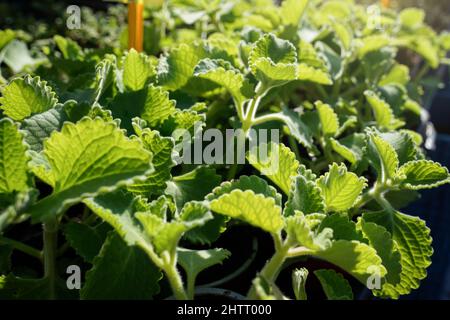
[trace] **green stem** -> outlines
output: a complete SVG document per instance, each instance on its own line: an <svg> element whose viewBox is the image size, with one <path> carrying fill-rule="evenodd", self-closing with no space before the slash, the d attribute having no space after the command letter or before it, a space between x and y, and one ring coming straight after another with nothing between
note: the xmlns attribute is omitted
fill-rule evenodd
<svg viewBox="0 0 450 320"><path fill-rule="evenodd" d="M269 283L273 283L276 279L281 268L287 257L287 255L290 245L287 241L283 244L280 234L273 236L275 248L275 253L269 261L265 265L259 275L265 279ZM252 286L247 296L251 299L257 299L256 292L254 285Z"/></svg>
<svg viewBox="0 0 450 320"><path fill-rule="evenodd" d="M175 265L174 264L170 264L164 268L167 277L171 287L174 295L177 300L188 300L188 296L184 288L182 279Z"/></svg>
<svg viewBox="0 0 450 320"><path fill-rule="evenodd" d="M250 100L248 109L244 115L244 119L242 124L242 128L244 131L246 135L252 126L255 125L255 118L259 105L261 101L271 88L267 88L260 82L257 86L255 90L255 96L254 98Z"/></svg>
<svg viewBox="0 0 450 320"><path fill-rule="evenodd" d="M196 277L194 276L187 276L187 295L189 300L194 300L195 294L195 285Z"/></svg>
<svg viewBox="0 0 450 320"><path fill-rule="evenodd" d="M50 299L56 299L56 279L57 275L56 270L57 241L58 222L56 217L50 217L43 225L43 242L44 246L43 250L44 262L44 278L47 278L49 280L50 294Z"/></svg>
<svg viewBox="0 0 450 320"><path fill-rule="evenodd" d="M0 244L3 244L11 246L12 248L22 252L38 259L39 259L41 262L43 257L42 252L36 249L21 242L1 236L0 237Z"/></svg>

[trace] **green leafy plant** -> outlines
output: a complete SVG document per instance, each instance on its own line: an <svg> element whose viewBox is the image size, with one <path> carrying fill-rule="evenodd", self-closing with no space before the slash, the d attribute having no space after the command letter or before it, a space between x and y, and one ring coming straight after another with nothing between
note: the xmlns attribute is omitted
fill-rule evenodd
<svg viewBox="0 0 450 320"><path fill-rule="evenodd" d="M422 81L426 71L447 62L448 34L437 34L420 20L412 26L410 10L395 16L391 10L381 11L382 31L372 26L368 11L350 1L283 1L280 7L267 0L167 1L160 9L148 11L147 22L159 35L145 53L110 48L84 48L75 41L57 34L40 47L40 61L8 70L0 96L0 297L5 299L64 298L99 299L134 299L167 298L164 288L170 287L175 299L195 299L198 274L233 257L233 253L214 244L231 225L241 222L260 229L273 239L273 254L244 293L254 299L307 299L308 276L317 276L328 299L353 299L356 294L348 281L349 275L370 288L375 296L396 299L418 288L433 255L431 234L424 221L401 211L418 197L419 191L450 183L448 169L426 158L422 137L416 130L421 120ZM246 164L191 164L174 161L184 155L180 128L194 136L204 128L242 129L237 139L254 142L253 129L279 129L280 141L261 142L243 155ZM292 295L276 284L286 260L301 264L308 258L325 260L337 268L309 271L302 266L292 272ZM398 50L408 50L424 58L424 71L414 75L397 57ZM81 290L68 290L65 271L68 265L82 265L84 277ZM11 256L19 253L28 255L42 262L42 268L11 264ZM0 50L6 50L15 41L16 31L2 30ZM279 170L268 170L275 161ZM267 157L261 157L260 150L268 150Z"/></svg>

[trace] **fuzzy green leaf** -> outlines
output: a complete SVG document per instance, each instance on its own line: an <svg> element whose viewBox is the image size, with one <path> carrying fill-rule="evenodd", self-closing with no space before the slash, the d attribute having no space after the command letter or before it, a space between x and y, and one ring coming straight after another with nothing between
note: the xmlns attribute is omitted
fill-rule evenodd
<svg viewBox="0 0 450 320"><path fill-rule="evenodd" d="M124 56L123 67L123 83L126 89L132 91L137 91L143 89L148 82L151 77L156 74L156 71L149 58L149 57L142 53L138 53L136 50L132 49Z"/></svg>
<svg viewBox="0 0 450 320"><path fill-rule="evenodd" d="M153 131L147 128L142 131L140 135L141 141L143 141L145 148L153 154L153 158L152 161L155 171L147 176L145 180L131 185L127 187L128 190L136 194L140 194L148 197L153 194L160 194L165 190L167 181L171 180L171 170L175 163L172 159L172 154L174 146L174 142L172 138L166 137L161 137L158 131Z"/></svg>
<svg viewBox="0 0 450 320"><path fill-rule="evenodd" d="M404 122L397 119L396 120L392 109L387 102L380 98L377 94L372 91L365 91L365 96L367 100L372 108L376 121L379 127L386 129L396 129L404 125Z"/></svg>
<svg viewBox="0 0 450 320"><path fill-rule="evenodd" d="M339 273L333 270L322 269L314 271L314 273L319 280L326 295L329 300L353 300L353 294L352 289L350 285L346 279Z"/></svg>
<svg viewBox="0 0 450 320"><path fill-rule="evenodd" d="M316 213L319 212L323 212L324 208L324 201L322 197L320 188L316 184L314 181L309 181L304 175L299 175L295 177L290 190L288 200L286 203L284 213L285 216L293 215L296 210L300 211L306 214Z"/></svg>
<svg viewBox="0 0 450 320"><path fill-rule="evenodd" d="M287 217L285 220L286 224L286 231L289 237L297 241L298 245L303 246L314 251L322 251L328 249L331 245L331 240L333 236L333 231L328 228L323 229L320 232L316 230L312 230L310 223L307 218L302 212L296 211L295 215Z"/></svg>
<svg viewBox="0 0 450 320"><path fill-rule="evenodd" d="M419 160L408 162L399 168L398 173L398 177L403 188L415 190L433 188L450 182L450 176L447 168L442 166L438 163L427 160Z"/></svg>
<svg viewBox="0 0 450 320"><path fill-rule="evenodd" d="M366 285L368 277L372 276L375 268L380 276L384 277L386 273L386 268L382 265L382 261L374 249L366 244L356 241L339 240L333 242L330 248L323 251L315 253L315 255L337 266L351 274L362 283Z"/></svg>
<svg viewBox="0 0 450 320"><path fill-rule="evenodd" d="M28 159L26 154L27 148L24 143L22 134L20 133L16 124L8 118L5 118L0 120L0 189L0 194L6 193L4 194L12 193L16 191L24 191L28 185L28 173L27 165Z"/></svg>
<svg viewBox="0 0 450 320"><path fill-rule="evenodd" d="M275 204L275 199L266 197L261 194L257 194L250 190L243 191L236 189L210 202L210 206L213 211L225 215L229 217L243 220L254 226L258 227L270 233L277 233L283 228L283 220L281 214L281 207Z"/></svg>
<svg viewBox="0 0 450 320"><path fill-rule="evenodd" d="M395 150L391 144L382 138L378 135L374 134L369 134L368 153L368 157L371 164L374 167L378 174L378 179L385 182L389 179L393 179L397 171L399 163L398 156Z"/></svg>
<svg viewBox="0 0 450 320"><path fill-rule="evenodd" d="M212 81L220 85L230 93L234 100L236 105L240 106L253 95L253 90L251 86L238 69L235 69L228 61L217 59L213 60L208 58L200 61L200 63L195 67L194 76Z"/></svg>
<svg viewBox="0 0 450 320"><path fill-rule="evenodd" d="M383 212L366 213L363 216L364 221L376 223L383 226L386 230L390 232L401 256L401 267L400 282L396 284L385 283L382 288L381 292L374 291L378 295L397 298L401 295L409 294L412 289L417 289L420 284L420 280L424 279L427 274L426 270L431 263L431 258L433 251L431 246L432 240L430 236L430 231L425 222L417 217L409 216L398 212L390 213L385 211Z"/></svg>
<svg viewBox="0 0 450 320"><path fill-rule="evenodd" d="M315 103L318 112L321 125L321 129L324 135L327 136L335 136L339 128L339 121L337 116L333 109L327 104L323 103L319 101Z"/></svg>
<svg viewBox="0 0 450 320"><path fill-rule="evenodd" d="M279 86L296 79L298 71L297 62L297 55L295 47L288 41L277 38L274 34L266 34L259 39L254 45L249 56L249 65L252 72L259 81L261 81L266 88Z"/></svg>
<svg viewBox="0 0 450 320"><path fill-rule="evenodd" d="M85 283L80 292L81 299L89 300L93 299L100 300L114 300L119 299L123 300L146 299L150 299L159 292L159 287L158 283L162 276L161 272L157 269L144 252L139 248L127 245L115 232L110 233L99 254L94 260L92 269L87 272Z"/></svg>
<svg viewBox="0 0 450 320"><path fill-rule="evenodd" d="M369 244L376 250L382 261L387 271L385 278L386 282L394 286L400 282L400 276L402 269L401 260L401 256L396 244L392 239L391 234L382 226L371 222L367 222L363 219L360 220L361 229L365 237L369 240Z"/></svg>
<svg viewBox="0 0 450 320"><path fill-rule="evenodd" d="M294 153L289 148L282 144L272 143L268 144L263 144L257 147L255 147L247 153L247 158L250 164L252 165L262 174L266 176L278 186L285 194L289 194L291 183L294 177L297 175L299 164Z"/></svg>
<svg viewBox="0 0 450 320"><path fill-rule="evenodd" d="M33 114L43 112L52 108L56 105L57 102L56 95L45 81L41 81L39 77L26 76L25 78L17 78L10 82L2 91L2 97L0 97L0 108L3 109L5 114L14 120L21 120Z"/></svg>
<svg viewBox="0 0 450 320"><path fill-rule="evenodd" d="M325 207L328 212L335 211L340 212L345 211L351 208L366 185L366 179L363 177L359 177L355 174L347 171L347 169L344 164L340 165L340 166L335 163L329 167L329 172L328 172L317 180L317 184L321 191L325 203Z"/></svg>
<svg viewBox="0 0 450 320"><path fill-rule="evenodd" d="M141 179L152 170L150 153L144 149L140 141L128 139L120 129L113 123L108 123L98 118L94 119L84 118L76 124L66 122L61 131L53 133L49 139L44 142L44 154L48 161L54 183L53 188L53 194L39 201L29 212L36 219L42 218L60 213L69 206L85 198L95 196L96 194L114 190L123 185L132 184L137 178Z"/></svg>

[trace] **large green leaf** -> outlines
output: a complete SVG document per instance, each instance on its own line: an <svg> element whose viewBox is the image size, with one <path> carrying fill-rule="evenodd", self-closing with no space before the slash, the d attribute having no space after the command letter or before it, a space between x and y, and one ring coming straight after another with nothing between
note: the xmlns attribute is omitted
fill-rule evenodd
<svg viewBox="0 0 450 320"><path fill-rule="evenodd" d="M175 177L167 183L166 194L172 196L178 209L180 210L186 202L193 200L201 200L219 184L221 180L220 176L216 174L214 169L205 167L198 167L197 169L180 176Z"/></svg>
<svg viewBox="0 0 450 320"><path fill-rule="evenodd" d="M401 260L401 256L396 244L392 239L391 234L382 226L371 222L367 222L363 219L360 220L361 229L365 237L369 240L369 244L376 250L382 261L387 271L385 278L385 281L390 285L394 285L394 286L400 282L400 276L402 269Z"/></svg>
<svg viewBox="0 0 450 320"><path fill-rule="evenodd" d="M450 176L447 168L442 166L438 163L432 161L426 160L418 160L414 161L408 162L399 168L398 172L398 176L402 187L413 190L433 188L450 182Z"/></svg>
<svg viewBox="0 0 450 320"><path fill-rule="evenodd" d="M288 25L296 27L298 26L303 15L307 7L309 0L286 0L282 2L280 9L280 14L284 25Z"/></svg>
<svg viewBox="0 0 450 320"><path fill-rule="evenodd" d="M420 280L424 279L427 274L426 270L431 263L431 258L433 251L431 246L432 240L430 236L430 231L425 222L417 217L409 216L399 212L390 213L386 211L381 212L365 213L362 218L367 222L372 222L383 226L386 230L390 232L401 256L401 267L400 282L396 284L385 283L380 292L376 291L377 295L392 297L397 298L401 295L409 294L412 289L417 289L420 284Z"/></svg>
<svg viewBox="0 0 450 320"><path fill-rule="evenodd" d="M123 83L126 89L132 91L137 91L143 89L148 82L151 77L156 74L156 71L150 60L148 56L143 53L138 53L136 50L132 49L124 56L123 65Z"/></svg>
<svg viewBox="0 0 450 320"><path fill-rule="evenodd" d="M0 108L3 109L5 114L14 120L21 120L33 114L43 112L54 107L57 102L56 95L49 86L47 86L45 81L41 81L39 77L26 76L25 78L17 78L10 82L2 91L2 97L0 97Z"/></svg>
<svg viewBox="0 0 450 320"><path fill-rule="evenodd" d="M91 300L92 299L100 300L137 299L150 299L159 292L159 287L158 282L163 277L161 273L148 258L144 251L137 247L129 246L115 233L111 231L98 256L94 259L92 269L87 272L86 276L86 280L80 292L81 299Z"/></svg>
<svg viewBox="0 0 450 320"><path fill-rule="evenodd" d="M362 283L366 284L368 278L372 276L375 268L380 277L384 277L386 274L386 268L382 265L382 261L374 249L366 244L356 241L339 240L333 242L331 246L326 250L315 253L316 256L330 262L351 274Z"/></svg>
<svg viewBox="0 0 450 320"><path fill-rule="evenodd" d="M252 225L271 233L277 233L283 228L283 220L281 214L281 207L275 204L275 199L263 196L262 194L257 194L250 190L243 191L238 189L229 192L210 202L211 209L216 212L230 217L240 219L245 221Z"/></svg>
<svg viewBox="0 0 450 320"><path fill-rule="evenodd" d="M23 191L27 188L28 184L27 164L28 160L26 153L27 147L24 142L22 134L19 132L18 127L14 122L7 118L5 118L0 120L0 189L0 194L7 193L5 194L12 193L16 191Z"/></svg>
<svg viewBox="0 0 450 320"><path fill-rule="evenodd" d="M289 237L297 242L298 245L305 247L314 251L319 251L326 250L330 247L332 243L333 232L330 228L325 228L321 231L313 230L311 223L303 213L296 211L294 215L290 216L285 219L286 225L286 231Z"/></svg>
<svg viewBox="0 0 450 320"><path fill-rule="evenodd" d="M391 108L387 102L380 98L377 94L372 91L366 91L365 96L367 100L372 108L377 124L381 128L390 130L396 129L404 125L405 123L395 118L394 114Z"/></svg>
<svg viewBox="0 0 450 320"><path fill-rule="evenodd" d="M25 140L30 147L31 150L38 152L42 151L44 146L44 141L49 138L54 131L60 131L65 121L76 122L88 113L91 107L87 104L77 104L74 100L69 100L64 105L58 104L53 108L41 113L33 115L30 117L22 121L21 126L21 130L25 132Z"/></svg>
<svg viewBox="0 0 450 320"><path fill-rule="evenodd" d="M393 179L397 171L399 163L398 156L395 150L390 143L385 140L376 134L369 134L368 153L367 153L370 163L374 167L378 174L378 179L383 182L385 182L389 179Z"/></svg>
<svg viewBox="0 0 450 320"><path fill-rule="evenodd" d="M98 254L105 240L106 233L103 231L102 224L96 227L92 227L86 224L74 222L70 222L64 225L64 234L68 242L73 249L87 262L92 263L94 259Z"/></svg>
<svg viewBox="0 0 450 320"><path fill-rule="evenodd" d="M327 104L323 103L319 101L315 103L318 113L321 125L321 129L324 135L327 136L335 136L339 128L339 121L337 116L332 107Z"/></svg>
<svg viewBox="0 0 450 320"><path fill-rule="evenodd" d="M269 144L262 144L251 149L247 154L247 158L250 164L254 166L261 174L266 176L271 180L286 194L288 194L290 189L293 178L297 175L299 164L294 153L287 147L281 143L277 144L273 142Z"/></svg>
<svg viewBox="0 0 450 320"><path fill-rule="evenodd" d="M160 87L150 85L139 91L128 92L116 95L111 104L110 108L115 118L121 119L124 127L128 131L132 132L132 118L139 117L145 120L150 127L155 127L162 124L166 120L175 113L175 101L169 98L169 93Z"/></svg>
<svg viewBox="0 0 450 320"><path fill-rule="evenodd" d="M148 197L153 194L160 194L166 189L166 184L171 178L171 170L175 163L172 159L172 154L174 146L174 142L172 138L166 137L161 137L158 131L153 131L147 128L140 133L140 138L143 142L146 149L150 151L153 155L152 161L155 171L147 176L145 180L128 186L128 190L136 194L140 194Z"/></svg>
<svg viewBox="0 0 450 320"><path fill-rule="evenodd" d="M296 210L303 212L305 214L309 214L314 213L323 212L324 208L324 201L322 197L320 188L316 184L314 181L310 181L303 175L301 174L295 177L290 190L288 199L285 206L284 215L293 215Z"/></svg>
<svg viewBox="0 0 450 320"><path fill-rule="evenodd" d="M52 194L38 202L29 210L35 220L60 213L69 206L85 198L94 196L97 194L114 190L121 186L132 184L137 178L142 179L152 170L150 153L146 151L139 141L128 139L115 123L105 122L99 118L94 119L84 118L76 124L66 122L61 131L53 133L49 139L44 142L44 153L49 165L50 171L54 182Z"/></svg>
<svg viewBox="0 0 450 320"><path fill-rule="evenodd" d="M366 179L363 177L359 177L355 174L351 172L347 172L347 169L344 164L339 165L335 163L329 167L329 172L328 172L317 180L317 184L321 191L325 203L325 207L328 212L335 211L339 212L347 210L351 208L366 185Z"/></svg>
<svg viewBox="0 0 450 320"><path fill-rule="evenodd" d="M314 271L314 273L319 280L326 295L329 300L353 300L353 294L352 289L350 285L346 279L339 273L333 270L322 269Z"/></svg>
<svg viewBox="0 0 450 320"><path fill-rule="evenodd" d="M145 248L147 244L147 239L140 225L134 217L134 213L137 211L136 198L131 193L127 193L119 189L113 192L108 193L92 198L85 199L84 202L94 213L113 227L116 231L124 240L129 246L136 245Z"/></svg>
<svg viewBox="0 0 450 320"><path fill-rule="evenodd" d="M172 91L180 89L188 83L189 79L193 76L195 67L201 59L206 58L206 53L203 45L196 44L190 45L186 44L182 44L177 47L173 48L168 55L161 57L159 63L157 73L158 71L158 83L165 88Z"/></svg>
<svg viewBox="0 0 450 320"><path fill-rule="evenodd" d="M200 61L199 64L195 67L194 74L195 76L212 81L220 85L230 93L234 100L236 105L240 106L253 95L253 89L249 82L244 77L239 70L234 68L228 61L217 59L211 59L207 58Z"/></svg>
<svg viewBox="0 0 450 320"><path fill-rule="evenodd" d="M249 65L252 72L258 80L262 82L264 87L267 88L279 86L296 79L298 71L297 62L297 55L295 47L288 41L277 38L274 34L264 34L254 45L249 55Z"/></svg>

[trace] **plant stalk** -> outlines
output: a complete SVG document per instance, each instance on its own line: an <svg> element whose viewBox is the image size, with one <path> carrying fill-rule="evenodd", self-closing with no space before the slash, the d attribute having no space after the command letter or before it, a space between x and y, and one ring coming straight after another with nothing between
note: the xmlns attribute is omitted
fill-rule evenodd
<svg viewBox="0 0 450 320"><path fill-rule="evenodd" d="M39 259L41 262L43 257L42 252L30 246L18 241L1 236L0 237L0 244L3 244L11 246L12 248L22 252L38 259Z"/></svg>
<svg viewBox="0 0 450 320"><path fill-rule="evenodd" d="M43 246L44 268L44 278L47 278L49 280L50 294L50 299L52 300L56 298L56 282L57 278L56 265L57 248L57 244L58 222L56 216L55 216L48 219L43 225Z"/></svg>
<svg viewBox="0 0 450 320"><path fill-rule="evenodd" d="M165 272L171 287L174 295L177 300L188 300L188 296L184 288L182 279L175 265L173 264L172 264L163 269Z"/></svg>

